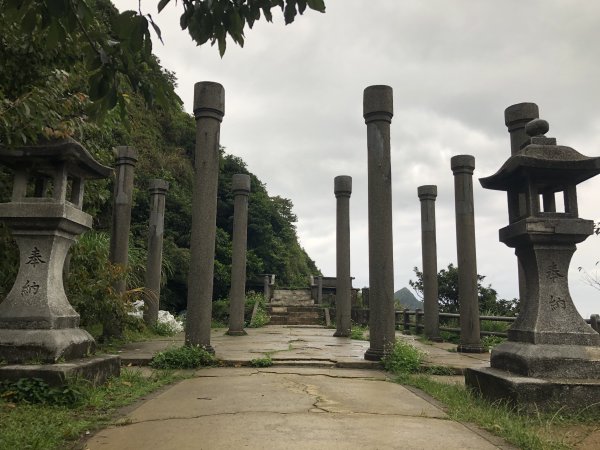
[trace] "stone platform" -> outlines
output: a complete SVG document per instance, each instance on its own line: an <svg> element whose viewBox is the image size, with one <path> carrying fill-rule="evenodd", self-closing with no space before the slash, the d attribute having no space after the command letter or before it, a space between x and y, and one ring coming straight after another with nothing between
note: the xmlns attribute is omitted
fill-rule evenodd
<svg viewBox="0 0 600 450"><path fill-rule="evenodd" d="M88 358L72 360L64 363L33 365L25 365L19 364L0 366L0 380L7 380L16 381L22 378L39 378L46 382L49 386L58 386L64 384L66 380L74 378L80 378L88 380L94 385L102 384L110 377L118 377L120 373L120 357L113 355L103 355Z"/></svg>

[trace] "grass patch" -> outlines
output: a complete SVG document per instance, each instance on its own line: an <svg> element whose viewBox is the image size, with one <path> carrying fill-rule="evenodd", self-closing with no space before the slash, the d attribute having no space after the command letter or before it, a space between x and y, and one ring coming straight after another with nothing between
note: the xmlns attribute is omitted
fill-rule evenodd
<svg viewBox="0 0 600 450"><path fill-rule="evenodd" d="M470 392L463 386L445 384L434 381L425 375L411 375L404 373L398 377L397 382L419 388L445 405L450 418L457 421L474 423L486 430L502 438L521 449L530 450L559 450L571 448L565 437L565 433L556 430L566 429L574 425L580 426L595 425L600 421L600 409L586 411L578 413L556 412L531 414L519 408L500 402L491 403Z"/></svg>
<svg viewBox="0 0 600 450"><path fill-rule="evenodd" d="M365 334L366 330L367 332L367 327L365 327L358 325L353 325L352 324L350 337L351 339L367 341L368 339Z"/></svg>
<svg viewBox="0 0 600 450"><path fill-rule="evenodd" d="M192 369L205 366L212 366L216 364L216 358L204 348L199 346L193 346L183 345L185 346L170 349L157 353L151 361L150 366L157 369Z"/></svg>
<svg viewBox="0 0 600 450"><path fill-rule="evenodd" d="M418 371L421 363L425 355L422 351L407 343L401 340L397 340L394 344L390 346L382 359L382 362L385 369L395 374L403 374L414 373Z"/></svg>
<svg viewBox="0 0 600 450"><path fill-rule="evenodd" d="M69 448L87 432L91 432L114 423L116 409L132 403L141 397L181 378L166 372L156 372L149 378L142 376L140 372L123 369L120 377L109 380L105 385L95 388L86 383L76 382L65 387L79 391L79 400L72 405L56 404L47 401L34 403L27 400L4 397L0 399L0 450L26 449L60 449ZM37 383L36 391L41 392L48 388Z"/></svg>
<svg viewBox="0 0 600 450"><path fill-rule="evenodd" d="M260 368L269 367L273 365L273 361L269 355L264 356L266 357L252 359L250 362L250 366Z"/></svg>

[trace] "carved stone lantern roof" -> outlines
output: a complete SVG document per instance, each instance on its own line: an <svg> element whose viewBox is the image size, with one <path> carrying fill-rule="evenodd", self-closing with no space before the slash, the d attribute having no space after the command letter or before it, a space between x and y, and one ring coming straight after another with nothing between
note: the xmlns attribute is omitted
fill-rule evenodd
<svg viewBox="0 0 600 450"><path fill-rule="evenodd" d="M37 173L52 176L57 166L65 166L68 175L87 179L100 179L110 176L112 169L101 164L93 158L91 154L78 142L70 138L45 142L30 146L25 146L11 149L0 147L0 164L4 165L13 169L19 169L26 168Z"/></svg>
<svg viewBox="0 0 600 450"><path fill-rule="evenodd" d="M69 138L38 143L36 145L13 148L0 147L0 164L12 168L15 174L11 202L20 204L46 202L62 204L70 204L77 209L82 210L84 183L85 179L98 179L110 176L112 169L99 163L92 156L83 146L73 139ZM35 181L33 190L29 189L31 180Z"/></svg>
<svg viewBox="0 0 600 450"><path fill-rule="evenodd" d="M530 182L536 183L539 190L547 191L549 189L555 192L564 190L564 184L576 185L600 173L600 157L587 157L570 147L556 145L556 139L543 136L549 129L547 121L536 119L527 124L526 131L531 137L520 150L510 157L494 175L480 179L480 183L484 188L497 190L510 191L517 185Z"/></svg>
<svg viewBox="0 0 600 450"><path fill-rule="evenodd" d="M556 139L543 136L549 129L548 121L535 119L525 125L525 132L529 137L513 154L494 175L479 179L483 188L507 191L508 195L509 222L512 224L526 218L535 218L569 220L578 218L576 185L600 173L600 157L587 157L570 147L556 145ZM564 207L557 207L556 193L563 193Z"/></svg>

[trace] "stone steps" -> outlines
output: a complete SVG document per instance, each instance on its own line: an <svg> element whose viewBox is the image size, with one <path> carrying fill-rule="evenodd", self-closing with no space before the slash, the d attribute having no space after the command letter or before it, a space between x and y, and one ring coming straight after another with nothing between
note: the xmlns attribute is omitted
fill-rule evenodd
<svg viewBox="0 0 600 450"><path fill-rule="evenodd" d="M302 290L275 290L272 300L267 306L268 312L271 317L270 324L273 325L322 325L324 321L324 316L322 308L314 305L314 301L310 296L310 289Z"/></svg>

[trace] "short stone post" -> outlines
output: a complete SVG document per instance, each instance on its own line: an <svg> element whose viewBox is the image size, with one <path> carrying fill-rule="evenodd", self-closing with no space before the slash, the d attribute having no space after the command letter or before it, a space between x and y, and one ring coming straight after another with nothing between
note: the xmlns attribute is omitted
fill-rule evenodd
<svg viewBox="0 0 600 450"><path fill-rule="evenodd" d="M451 158L451 166L454 176L456 224L457 257L458 265L458 282L460 317L460 342L456 351L470 353L481 353L486 351L481 343L478 300L476 252L474 217L473 187L472 178L476 159L470 155L458 155Z"/></svg>
<svg viewBox="0 0 600 450"><path fill-rule="evenodd" d="M511 155L515 155L520 150L522 145L527 143L529 138L525 130L526 124L532 120L539 118L539 107L534 103L519 103L507 107L504 113L505 120L505 124L510 135L511 151ZM525 287L526 287L524 270L520 260L517 256L518 275L519 297L520 301L526 297ZM512 213L520 216L525 214L524 194L520 194L520 199L516 202L508 202L516 205L517 210Z"/></svg>
<svg viewBox="0 0 600 450"><path fill-rule="evenodd" d="M250 191L251 183L250 176L246 174L234 174L232 181L232 189L234 196L234 215L232 249L232 260L230 302L229 329L227 334L235 336L245 335L247 334L244 330L244 317L246 273L247 232L248 214L248 198Z"/></svg>
<svg viewBox="0 0 600 450"><path fill-rule="evenodd" d="M163 244L165 204L166 196L169 187L169 183L161 179L152 179L149 183L148 191L150 195L150 214L148 236L148 249L147 262L145 276L145 286L147 293L144 314L144 320L147 325L151 326L157 323L158 317L161 282L162 254Z"/></svg>
<svg viewBox="0 0 600 450"><path fill-rule="evenodd" d="M352 190L352 177L343 175L335 177L334 182L334 192L337 200L336 215L336 330L333 336L340 337L346 337L350 336L351 330L351 291L350 260L350 226L349 203Z"/></svg>
<svg viewBox="0 0 600 450"><path fill-rule="evenodd" d="M113 195L113 210L109 257L111 263L126 269L128 265L129 240L131 219L131 212L133 201L134 168L137 162L137 151L132 147L120 145L117 149L117 156L115 164L115 177ZM102 339L122 337L123 327L121 318L114 313L110 314L104 319ZM114 289L120 296L128 289L124 272L122 278L115 282Z"/></svg>
<svg viewBox="0 0 600 450"><path fill-rule="evenodd" d="M437 195L437 186L433 185L426 185L418 187L418 195L421 205L421 220L423 279L424 319L424 334L428 340L438 342L442 340L439 333L439 312L438 295L437 262L436 227L435 214L435 203Z"/></svg>
<svg viewBox="0 0 600 450"><path fill-rule="evenodd" d="M263 289L265 301L267 304L270 300L270 276L268 275L264 275L263 282Z"/></svg>
<svg viewBox="0 0 600 450"><path fill-rule="evenodd" d="M225 93L222 85L214 82L199 82L194 85L194 114L196 122L195 175L192 205L191 257L188 281L188 293L186 329L186 345L201 346L210 352L215 352L210 343L216 226L217 195L219 166L219 143L220 127L224 114Z"/></svg>
<svg viewBox="0 0 600 450"><path fill-rule="evenodd" d="M423 327L423 316L424 314L422 309L418 308L416 309L415 310L415 328L416 330L415 334L421 334Z"/></svg>
<svg viewBox="0 0 600 450"><path fill-rule="evenodd" d="M409 308L404 308L402 312L403 322L403 334L405 335L409 335L411 334L410 327L410 312Z"/></svg>
<svg viewBox="0 0 600 450"><path fill-rule="evenodd" d="M363 102L363 114L367 128L368 164L368 211L369 233L369 274L370 296L370 346L364 357L368 360L380 360L395 341L394 310L394 284L393 261L391 168L390 151L390 126L393 113L393 92L391 87L382 85L368 86L364 91Z"/></svg>
<svg viewBox="0 0 600 450"><path fill-rule="evenodd" d="M113 210L109 258L112 264L127 267L128 259L129 242L134 176L134 169L138 159L136 150L132 147L126 146L120 146L116 148L117 152L117 156L115 164L115 177L113 195ZM121 294L125 292L126 288L126 281L125 277L117 282L115 288Z"/></svg>
<svg viewBox="0 0 600 450"><path fill-rule="evenodd" d="M596 314L592 314L590 317L590 324L592 328L593 329L597 332L600 333L600 315Z"/></svg>
<svg viewBox="0 0 600 450"><path fill-rule="evenodd" d="M370 289L367 287L363 287L362 290L362 308L367 309L369 309L370 305L369 297L370 293Z"/></svg>
<svg viewBox="0 0 600 450"><path fill-rule="evenodd" d="M323 277L318 275L317 280L317 304L319 304L319 305L323 304Z"/></svg>

